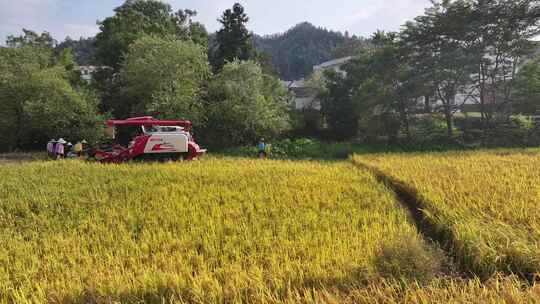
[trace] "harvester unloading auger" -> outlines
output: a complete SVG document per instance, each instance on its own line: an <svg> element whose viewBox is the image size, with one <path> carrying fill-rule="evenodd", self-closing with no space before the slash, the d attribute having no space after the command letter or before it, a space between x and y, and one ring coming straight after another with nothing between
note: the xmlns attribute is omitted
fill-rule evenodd
<svg viewBox="0 0 540 304"><path fill-rule="evenodd" d="M116 138L116 127L124 126L128 126L135 129L134 133L129 135L130 139L126 146L120 144L116 144L106 149L99 149L95 151L94 155L97 160L103 163L121 163L133 160L153 160L164 161L187 160L193 160L206 153L206 150L200 148L193 138L191 131L192 124L190 121L178 120L157 120L152 117L139 117L123 120L108 120L106 123L109 135L114 139Z"/></svg>

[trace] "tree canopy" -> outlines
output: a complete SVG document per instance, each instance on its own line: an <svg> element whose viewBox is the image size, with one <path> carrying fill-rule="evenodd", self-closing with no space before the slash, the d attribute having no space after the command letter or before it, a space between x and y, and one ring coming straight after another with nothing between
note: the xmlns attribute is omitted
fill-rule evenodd
<svg viewBox="0 0 540 304"><path fill-rule="evenodd" d="M216 49L212 57L213 66L215 71L220 71L225 64L236 59L242 60L246 60L254 58L256 54L252 44L251 36L247 29L246 25L249 20L249 18L245 12L243 6L238 3L235 3L232 9L226 9L219 21L222 25L222 28L217 32L216 39Z"/></svg>
<svg viewBox="0 0 540 304"><path fill-rule="evenodd" d="M100 30L96 37L96 56L99 63L118 69L122 61L123 55L127 52L129 45L135 41L143 35L173 36L180 40L192 40L203 45L207 44L207 36L206 31L200 23L192 22L191 19L197 12L189 10L181 10L174 13L170 5L157 0L127 0L119 7L115 9L115 15L99 22Z"/></svg>
<svg viewBox="0 0 540 304"><path fill-rule="evenodd" d="M208 118L208 125L207 140L215 145L230 146L236 144L253 143L261 137L271 137L288 128L288 117L287 113L288 101L288 94L275 77L263 73L260 65L253 61L244 61L234 60L224 66L221 72L211 82L209 88L209 96L207 108Z"/></svg>
<svg viewBox="0 0 540 304"><path fill-rule="evenodd" d="M203 83L209 76L210 72L205 50L199 45L191 41L180 41L172 37L143 36L134 42L129 48L121 67L118 77L118 96L111 106L116 117L130 117L144 115L152 113L159 117L168 118L180 118L192 120L196 123L203 123L203 111L200 96Z"/></svg>
<svg viewBox="0 0 540 304"><path fill-rule="evenodd" d="M52 49L31 43L22 43L14 47L0 48L0 139L2 150L23 149L30 149L39 147L51 138L67 137L79 140L85 138L89 140L95 140L99 135L97 122L103 119L97 113L97 100L91 93L79 88L72 86L70 73L63 64L65 61L53 57Z"/></svg>
<svg viewBox="0 0 540 304"><path fill-rule="evenodd" d="M540 56L538 56L526 63L519 71L516 79L513 93L514 93L513 97L517 103L514 106L515 110L523 114L531 114L536 115L540 114Z"/></svg>

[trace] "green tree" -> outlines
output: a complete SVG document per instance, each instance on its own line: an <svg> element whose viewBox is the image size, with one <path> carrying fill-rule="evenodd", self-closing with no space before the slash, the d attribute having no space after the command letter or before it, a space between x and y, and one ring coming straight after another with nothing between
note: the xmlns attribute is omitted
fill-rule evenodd
<svg viewBox="0 0 540 304"><path fill-rule="evenodd" d="M289 119L287 110L288 92L282 87L277 78L263 73L260 65L252 61L244 61L234 60L224 66L222 70L210 84L207 108L208 118L208 124L205 136L206 141L220 147L238 144L246 144L253 143L261 137L272 137L277 135L288 127Z"/></svg>
<svg viewBox="0 0 540 304"><path fill-rule="evenodd" d="M423 93L419 91L420 83L416 77L415 72L409 64L410 54L400 41L397 33L376 32L372 40L375 47L366 51L350 64L348 74L353 86L353 96L361 114L365 116L376 116L389 117L393 113L398 113L401 129L409 141L411 137L410 114L417 103L417 98Z"/></svg>
<svg viewBox="0 0 540 304"><path fill-rule="evenodd" d="M8 36L6 41L6 45L13 48L25 46L30 46L42 48L51 50L55 47L57 43L55 39L46 31L40 34L30 30L23 29L23 36Z"/></svg>
<svg viewBox="0 0 540 304"><path fill-rule="evenodd" d="M429 8L424 15L417 17L414 22L407 23L401 35L402 40L409 50L410 54L410 62L415 74L429 83L428 87L433 87L439 100L442 104L442 112L446 120L448 137L452 137L454 128L453 117L459 106L456 101L456 95L467 90L472 81L471 77L476 72L474 64L475 57L471 50L473 42L466 38L470 34L469 29L471 9L466 0L459 0L454 2L446 1L435 3L433 7Z"/></svg>
<svg viewBox="0 0 540 304"><path fill-rule="evenodd" d="M118 92L114 102L111 106L116 117L122 118L153 113L160 117L167 118L181 118L191 120L198 124L204 121L204 113L200 97L203 84L210 74L209 67L205 51L202 47L191 41L180 41L172 37L161 38L152 36L143 36L131 45L120 70L117 86Z"/></svg>
<svg viewBox="0 0 540 304"><path fill-rule="evenodd" d="M232 9L227 9L219 20L223 27L218 32L216 37L217 49L216 49L212 59L212 63L215 71L220 71L227 62L230 62L236 59L243 60L251 59L256 56L252 43L251 36L246 27L246 25L249 19L242 5L235 3Z"/></svg>
<svg viewBox="0 0 540 304"><path fill-rule="evenodd" d="M477 72L473 79L476 90L473 96L480 105L485 130L492 128L493 118L497 115L503 116L508 119L512 113L512 96L514 80L522 59L529 50L530 44L529 40L540 33L540 10L537 0L477 0L470 3L471 10L468 34L462 38L473 42L469 49L475 53L475 64Z"/></svg>
<svg viewBox="0 0 540 304"><path fill-rule="evenodd" d="M57 63L59 60L51 58L53 53L42 47L29 44L20 44L16 47L0 48L0 142L3 150L42 148L43 144L51 138L63 137L76 140L82 139L93 140L98 136L97 122L102 120L97 114L97 101L90 93L77 90L70 83L70 75L64 66Z"/></svg>
<svg viewBox="0 0 540 304"><path fill-rule="evenodd" d="M517 112L525 114L540 114L540 57L537 57L524 65L518 72L513 89L513 99L515 100L514 109Z"/></svg>
<svg viewBox="0 0 540 304"><path fill-rule="evenodd" d="M325 120L333 136L337 139L350 139L357 135L359 127L359 115L356 106L352 97L352 87L346 76L342 73L331 70L325 73L326 85L326 89L322 95L320 95L322 109L321 110Z"/></svg>
<svg viewBox="0 0 540 304"><path fill-rule="evenodd" d="M171 6L158 0L128 0L115 10L115 15L100 22L100 31L96 37L96 54L98 61L102 64L110 66L116 69L120 67L121 62L124 55L128 50L129 45L145 34L165 37L166 36L173 36L180 40L193 40L206 46L206 31L200 23L195 23L190 20L197 13L189 10L180 11L173 13Z"/></svg>

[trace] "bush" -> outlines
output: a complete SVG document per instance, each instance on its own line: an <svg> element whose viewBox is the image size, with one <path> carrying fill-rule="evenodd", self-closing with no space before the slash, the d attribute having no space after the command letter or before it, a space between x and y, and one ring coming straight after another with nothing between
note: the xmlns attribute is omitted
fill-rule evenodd
<svg viewBox="0 0 540 304"><path fill-rule="evenodd" d="M509 120L505 119L499 119L494 122L492 128L485 134L486 138L486 145L489 147L524 147L539 144L535 139L535 124L526 117L518 115L519 116L512 116Z"/></svg>
<svg viewBox="0 0 540 304"><path fill-rule="evenodd" d="M303 139L287 139L270 143L270 158L285 159L345 159L355 150L351 144L343 143L335 143L323 142L313 139L301 138ZM246 146L229 149L222 151L222 153L233 156L242 156L253 157L257 156L257 149L254 144L253 146Z"/></svg>
<svg viewBox="0 0 540 304"><path fill-rule="evenodd" d="M398 118L392 114L387 113L380 115L376 115L363 117L360 121L360 130L367 143L379 142L379 138L384 137L388 138L390 142L391 141L397 138L399 134L400 127L400 123Z"/></svg>
<svg viewBox="0 0 540 304"><path fill-rule="evenodd" d="M460 146L457 139L460 137L461 133L457 128L453 128L454 137L449 139L448 135L446 122L439 117L428 116L430 117L421 117L416 120L411 129L412 137L412 141L405 143L405 145L416 150L426 150L435 151L458 147Z"/></svg>

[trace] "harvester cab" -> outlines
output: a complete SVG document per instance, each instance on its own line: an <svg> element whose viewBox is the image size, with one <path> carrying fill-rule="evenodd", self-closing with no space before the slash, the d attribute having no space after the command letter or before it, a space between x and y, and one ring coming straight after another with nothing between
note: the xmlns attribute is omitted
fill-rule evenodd
<svg viewBox="0 0 540 304"><path fill-rule="evenodd" d="M106 123L107 129L106 133L113 139L114 143L111 147L97 150L94 156L100 161L106 163L120 163L132 160L157 160L162 161L189 160L193 160L206 153L206 150L200 148L193 138L191 131L192 125L190 121L178 120L157 120L152 117L139 117L123 120L108 120ZM123 132L117 133L117 128L129 129L129 133Z"/></svg>

